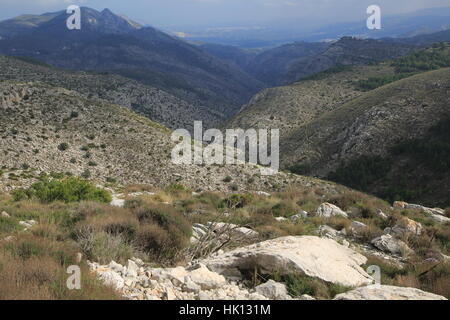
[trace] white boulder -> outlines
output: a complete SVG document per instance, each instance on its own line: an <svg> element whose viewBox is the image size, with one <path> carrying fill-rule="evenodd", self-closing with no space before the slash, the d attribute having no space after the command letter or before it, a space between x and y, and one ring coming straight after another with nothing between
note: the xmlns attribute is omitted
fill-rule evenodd
<svg viewBox="0 0 450 320"><path fill-rule="evenodd" d="M273 280L269 280L269 281L256 287L255 289L258 294L262 295L271 300L289 300L293 299L289 296L286 286L284 284L277 282Z"/></svg>
<svg viewBox="0 0 450 320"><path fill-rule="evenodd" d="M328 203L322 203L318 208L316 212L316 216L321 217L329 218L335 216L341 216L347 218L349 218L348 217L347 213L342 210L338 207L332 204Z"/></svg>
<svg viewBox="0 0 450 320"><path fill-rule="evenodd" d="M372 285L369 286L358 288L342 294L337 295L333 300L447 300L445 297L430 293L414 288L399 287L383 285Z"/></svg>
<svg viewBox="0 0 450 320"><path fill-rule="evenodd" d="M278 273L283 274L298 273L317 278L330 282L352 287L371 283L373 279L359 266L368 261L364 256L330 239L321 238L312 236L289 236L266 241L237 249L223 254L207 258L202 261L209 269L230 278L237 278L241 275L240 270L253 270L258 267L260 272L268 274Z"/></svg>

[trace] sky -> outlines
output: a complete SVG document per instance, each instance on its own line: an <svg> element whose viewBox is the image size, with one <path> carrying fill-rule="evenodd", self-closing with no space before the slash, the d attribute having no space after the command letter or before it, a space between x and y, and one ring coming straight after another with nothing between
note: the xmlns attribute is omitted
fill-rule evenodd
<svg viewBox="0 0 450 320"><path fill-rule="evenodd" d="M359 20L366 16L366 10L369 5L378 4L381 8L383 14L393 14L410 12L425 8L450 6L450 0L75 0L0 0L0 20L6 19L22 14L38 14L66 9L71 3L100 10L107 8L118 14L124 14L140 23L163 27L172 26L220 26L261 25L278 21L296 20L313 25L327 25L339 22L350 22Z"/></svg>

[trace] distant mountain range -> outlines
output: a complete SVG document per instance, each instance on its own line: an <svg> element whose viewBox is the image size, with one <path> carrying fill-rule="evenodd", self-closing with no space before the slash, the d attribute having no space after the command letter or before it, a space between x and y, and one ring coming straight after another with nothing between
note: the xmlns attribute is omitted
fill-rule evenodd
<svg viewBox="0 0 450 320"><path fill-rule="evenodd" d="M345 36L354 36L366 38L383 38L388 37L401 38L432 33L450 29L450 7L441 7L419 10L412 13L382 16L382 30L368 30L364 19L348 23L341 23L318 28L311 27L299 20L279 21L265 24L249 26L232 26L219 28L177 27L172 27L167 30L174 33L181 32L186 40L198 41L237 46L244 48L265 48L278 46L289 43L301 41L316 42L337 40Z"/></svg>
<svg viewBox="0 0 450 320"><path fill-rule="evenodd" d="M216 111L226 114L231 114L250 98L255 93L263 87L261 83L238 68L234 67L190 44L150 27L143 27L106 9L101 12L88 8L81 8L81 30L67 30L66 21L69 15L64 12L50 13L39 16L28 15L0 22L0 52L8 55L25 56L38 59L56 67L79 70L91 70L99 72L109 72L122 75L162 89L191 102L210 106Z"/></svg>

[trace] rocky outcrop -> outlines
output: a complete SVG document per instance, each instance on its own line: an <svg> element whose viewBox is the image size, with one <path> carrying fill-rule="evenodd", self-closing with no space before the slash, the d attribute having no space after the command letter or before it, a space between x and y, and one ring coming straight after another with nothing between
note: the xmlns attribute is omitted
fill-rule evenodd
<svg viewBox="0 0 450 320"><path fill-rule="evenodd" d="M287 274L296 273L318 278L328 282L337 283L352 287L370 283L374 280L359 266L368 261L364 256L332 240L311 236L290 236L267 241L244 247L210 257L202 261L209 269L232 279L242 279L242 271L259 269L260 274Z"/></svg>
<svg viewBox="0 0 450 320"><path fill-rule="evenodd" d="M430 293L414 288L397 287L393 286L381 285L372 285L370 286L358 288L342 294L337 295L333 300L447 300L445 297Z"/></svg>
<svg viewBox="0 0 450 320"><path fill-rule="evenodd" d="M223 276L211 271L205 266L201 264L193 265L187 268L182 267L170 268L151 268L145 265L138 259L128 261L127 266L123 266L113 261L108 266L101 266L96 263L89 263L91 270L107 285L112 287L123 295L124 298L132 300L267 300L266 296L253 290L245 288L242 284L228 282ZM276 294L281 298L279 285L275 291L269 289L270 284L264 288L258 291L264 291L267 296L271 293ZM286 296L284 298L288 299L290 297Z"/></svg>
<svg viewBox="0 0 450 320"><path fill-rule="evenodd" d="M396 201L393 205L395 209L396 208L404 209L409 210L415 210L422 211L426 213L431 215L433 214L444 215L445 213L446 212L442 209L438 208L429 208L421 205L415 204L411 204L404 202L400 201Z"/></svg>
<svg viewBox="0 0 450 320"><path fill-rule="evenodd" d="M329 218L335 216L341 216L347 218L349 218L348 217L347 213L342 210L338 207L332 204L328 203L324 203L319 206L319 207L316 212L316 216L321 217Z"/></svg>

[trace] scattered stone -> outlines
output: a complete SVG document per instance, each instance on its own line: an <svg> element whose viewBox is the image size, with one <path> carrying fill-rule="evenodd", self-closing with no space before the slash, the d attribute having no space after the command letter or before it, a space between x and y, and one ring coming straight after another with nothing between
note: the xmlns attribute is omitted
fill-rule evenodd
<svg viewBox="0 0 450 320"><path fill-rule="evenodd" d="M255 288L256 292L262 295L271 300L289 300L293 299L289 296L286 286L284 284L276 282L273 280L269 280L269 281L265 283L260 285Z"/></svg>
<svg viewBox="0 0 450 320"><path fill-rule="evenodd" d="M2 211L0 215L2 218L10 218L10 216L7 212L3 211Z"/></svg>
<svg viewBox="0 0 450 320"><path fill-rule="evenodd" d="M298 300L309 301L316 300L315 298L309 295L305 294L303 295L301 295L298 299Z"/></svg>
<svg viewBox="0 0 450 320"><path fill-rule="evenodd" d="M385 230L385 234L390 234L392 235L400 238L404 236L413 235L421 235L423 228L421 224L413 220L406 217L402 217L392 228L386 228Z"/></svg>
<svg viewBox="0 0 450 320"><path fill-rule="evenodd" d="M277 217L274 219L278 222L283 222L289 220L287 218L283 217Z"/></svg>
<svg viewBox="0 0 450 320"><path fill-rule="evenodd" d="M12 242L16 240L16 237L12 236L8 236L3 239L3 240L7 242Z"/></svg>
<svg viewBox="0 0 450 320"><path fill-rule="evenodd" d="M25 221L20 221L19 224L20 225L27 229L28 229L37 224L38 223L34 220L27 220Z"/></svg>
<svg viewBox="0 0 450 320"><path fill-rule="evenodd" d="M237 249L226 253L207 258L202 261L209 269L231 279L242 279L241 271L252 270L256 267L263 273L270 274L277 273L281 275L295 273L303 274L321 279L325 281L353 287L371 283L373 279L359 266L366 262L367 258L356 252L339 244L333 240L311 236L289 236L266 241Z"/></svg>
<svg viewBox="0 0 450 320"><path fill-rule="evenodd" d="M438 295L430 293L414 288L399 287L383 285L372 285L364 287L358 288L342 294L337 295L333 300L447 300L445 297Z"/></svg>
<svg viewBox="0 0 450 320"><path fill-rule="evenodd" d="M335 216L341 216L347 218L349 218L348 217L347 213L342 210L338 207L332 204L328 203L324 203L319 206L319 207L316 212L317 217L322 217L329 218Z"/></svg>
<svg viewBox="0 0 450 320"><path fill-rule="evenodd" d="M335 239L338 237L339 233L340 232L327 225L322 225L318 228L317 232L320 237L326 237L331 239Z"/></svg>
<svg viewBox="0 0 450 320"><path fill-rule="evenodd" d="M196 268L189 272L189 275L184 279L188 278L191 281L200 286L202 290L207 290L216 289L226 284L226 280L223 276L209 270L205 265L199 264Z"/></svg>
<svg viewBox="0 0 450 320"><path fill-rule="evenodd" d="M387 220L388 218L388 216L380 209L379 209L376 211L376 215L380 218L384 220Z"/></svg>
<svg viewBox="0 0 450 320"><path fill-rule="evenodd" d="M254 193L261 196L270 197L271 195L272 194L263 191L257 191Z"/></svg>
<svg viewBox="0 0 450 320"><path fill-rule="evenodd" d="M367 228L367 225L361 222L357 221L353 221L351 225L351 231L355 234L361 233L363 231Z"/></svg>
<svg viewBox="0 0 450 320"><path fill-rule="evenodd" d="M126 276L131 277L137 277L139 270L139 268L135 262L131 260L128 260L127 265L127 269L126 267L127 273L126 271Z"/></svg>
<svg viewBox="0 0 450 320"><path fill-rule="evenodd" d="M372 240L371 243L377 248L382 251L397 255L406 256L412 253L413 251L402 241L393 237L389 234L386 234Z"/></svg>
<svg viewBox="0 0 450 320"><path fill-rule="evenodd" d="M101 272L100 275L100 279L106 284L104 285L110 286L117 290L121 290L125 285L125 281L124 280L120 275L120 274L114 271L110 270L106 270L105 272Z"/></svg>
<svg viewBox="0 0 450 320"><path fill-rule="evenodd" d="M91 269L103 282L119 291L124 298L134 300L268 300L264 296L246 289L241 285L227 281L223 276L209 270L205 265L199 264L192 266L187 269L183 267L169 268L158 268L154 269L148 268L144 265L140 267L137 277L129 276L130 270L136 270L133 262L139 259L132 259L128 261L127 267L120 265L113 261L108 266L101 266L96 263L87 262Z"/></svg>
<svg viewBox="0 0 450 320"><path fill-rule="evenodd" d="M297 214L290 217L290 220L295 221L296 221L307 218L309 214L305 211L301 211L301 212Z"/></svg>

